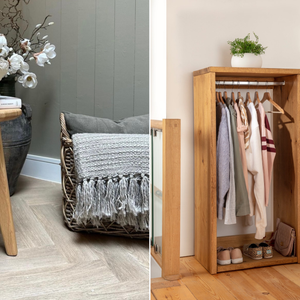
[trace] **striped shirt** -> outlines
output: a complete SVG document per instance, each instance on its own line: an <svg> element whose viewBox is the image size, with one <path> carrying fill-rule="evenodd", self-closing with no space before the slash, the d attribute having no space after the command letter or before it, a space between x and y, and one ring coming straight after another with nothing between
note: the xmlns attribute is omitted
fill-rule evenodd
<svg viewBox="0 0 300 300"><path fill-rule="evenodd" d="M273 165L276 153L275 145L273 139L268 119L266 115L263 107L260 102L257 111L258 119L261 137L262 147L262 158L264 178L265 192L265 204L267 207L269 200L269 194L271 182L272 172Z"/></svg>

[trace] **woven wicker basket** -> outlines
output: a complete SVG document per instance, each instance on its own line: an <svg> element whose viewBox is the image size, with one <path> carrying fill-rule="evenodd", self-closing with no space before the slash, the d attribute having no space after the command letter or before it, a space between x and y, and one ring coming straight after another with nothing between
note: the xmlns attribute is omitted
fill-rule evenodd
<svg viewBox="0 0 300 300"><path fill-rule="evenodd" d="M73 145L72 140L67 130L64 114L62 112L60 115L61 133L61 171L62 181L63 203L63 213L65 222L68 228L73 231L84 231L104 234L109 235L148 239L149 237L149 231L136 231L133 226L122 226L115 222L106 221L101 223L101 226L95 227L93 224L89 223L85 225L77 224L73 217L73 213L75 209L77 201L76 198L75 185L76 187L76 179L74 162L73 149Z"/></svg>

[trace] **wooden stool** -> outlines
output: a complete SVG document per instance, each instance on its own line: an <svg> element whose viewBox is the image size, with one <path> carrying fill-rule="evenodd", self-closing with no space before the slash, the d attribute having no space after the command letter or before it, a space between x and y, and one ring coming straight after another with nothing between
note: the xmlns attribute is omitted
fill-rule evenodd
<svg viewBox="0 0 300 300"><path fill-rule="evenodd" d="M5 248L7 255L13 256L17 256L17 245L15 235L14 225L13 221L11 205L9 191L7 177L3 148L1 130L0 131L0 226L4 242ZM0 122L11 120L15 119L22 114L21 109L2 109L0 112Z"/></svg>

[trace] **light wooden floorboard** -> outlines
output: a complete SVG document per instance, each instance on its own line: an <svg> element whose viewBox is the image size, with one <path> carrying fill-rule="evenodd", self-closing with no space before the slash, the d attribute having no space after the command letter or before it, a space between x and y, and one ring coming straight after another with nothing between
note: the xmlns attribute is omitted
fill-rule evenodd
<svg viewBox="0 0 300 300"><path fill-rule="evenodd" d="M16 257L10 257L5 254L2 237L0 234L0 300L12 300L16 299L31 300L51 300L114 299L143 300L149 299L149 252L148 241L104 236L96 234L70 232L63 223L61 185L21 176L18 185L16 193L11 199L19 253Z"/></svg>
<svg viewBox="0 0 300 300"><path fill-rule="evenodd" d="M286 265L273 267L273 268L291 281L300 286L300 269L298 264L293 264L289 265Z"/></svg>
<svg viewBox="0 0 300 300"><path fill-rule="evenodd" d="M278 272L274 268L270 267L269 268L257 269L245 270L244 272L255 281L258 281L260 285L264 287L275 299L281 300L290 299L288 300L296 299L300 299L300 287Z"/></svg>
<svg viewBox="0 0 300 300"><path fill-rule="evenodd" d="M154 295L156 299L163 299L174 300L181 299L190 300L194 300L196 299L190 291L186 286L181 286L179 287L172 287L160 289L153 290L152 292Z"/></svg>
<svg viewBox="0 0 300 300"><path fill-rule="evenodd" d="M215 299L234 300L235 298L225 287L222 283L221 283L214 277L209 274L202 265L199 264L194 257L190 257L185 259L181 259L181 264L186 268L181 270L182 277L181 281L192 293L196 299L201 299L206 300Z"/></svg>
<svg viewBox="0 0 300 300"><path fill-rule="evenodd" d="M216 276L219 281L223 283L228 290L233 295L238 299L276 299L265 289L259 284L260 282L259 280L257 281L246 275L244 271L235 271L237 272L225 273L221 273Z"/></svg>
<svg viewBox="0 0 300 300"><path fill-rule="evenodd" d="M255 299L300 300L300 264L292 264L270 267L220 273L216 275L212 275L206 271L200 263L193 257L185 257L181 259L180 273L182 277L176 281L167 281L161 278L156 278L151 280L151 299L159 300L164 299L174 299L178 300L193 299L205 300L216 299L227 299L250 300Z"/></svg>

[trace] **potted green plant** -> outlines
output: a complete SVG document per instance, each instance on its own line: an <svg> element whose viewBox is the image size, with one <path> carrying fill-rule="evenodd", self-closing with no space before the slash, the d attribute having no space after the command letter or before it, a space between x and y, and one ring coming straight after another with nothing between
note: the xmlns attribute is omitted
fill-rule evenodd
<svg viewBox="0 0 300 300"><path fill-rule="evenodd" d="M234 41L227 41L230 46L230 50L232 55L231 64L232 67L249 67L258 68L262 67L262 60L261 55L264 54L267 47L263 47L259 42L259 37L253 32L256 39L255 40L250 40L250 32L246 37L242 39L237 37Z"/></svg>

